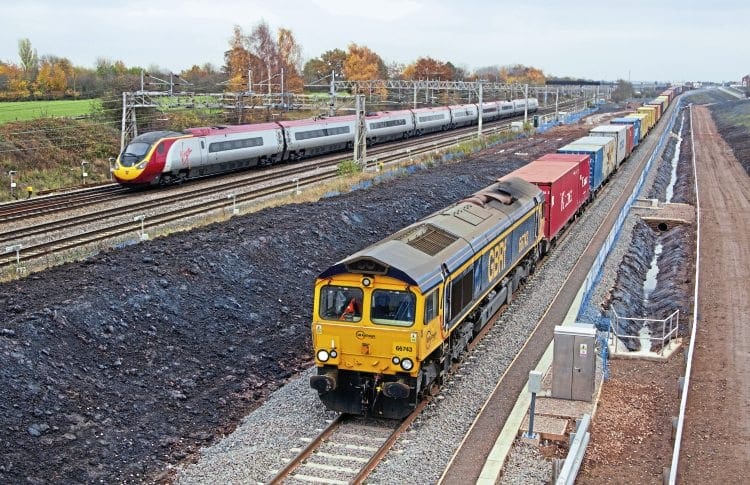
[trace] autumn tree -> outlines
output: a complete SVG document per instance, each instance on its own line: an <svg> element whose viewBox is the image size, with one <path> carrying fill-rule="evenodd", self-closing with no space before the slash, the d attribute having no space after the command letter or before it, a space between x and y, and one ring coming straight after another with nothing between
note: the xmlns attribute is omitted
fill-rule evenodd
<svg viewBox="0 0 750 485"><path fill-rule="evenodd" d="M40 64L36 81L36 85L41 95L50 98L62 98L67 87L67 77L63 66L59 63L45 59Z"/></svg>
<svg viewBox="0 0 750 485"><path fill-rule="evenodd" d="M411 64L404 69L403 76L407 79L415 80L416 79L447 80L452 80L453 76L453 71L448 64L428 57L417 59L416 63Z"/></svg>
<svg viewBox="0 0 750 485"><path fill-rule="evenodd" d="M264 20L255 26L249 35L245 39L246 46L250 52L259 58L265 69L259 71L259 78L264 80L262 84L266 85L269 95L272 91L272 82L274 77L280 75L278 52L278 47L274 41L268 25Z"/></svg>
<svg viewBox="0 0 750 485"><path fill-rule="evenodd" d="M246 39L240 26L235 25L233 29L233 34L229 42L231 48L224 55L225 60L224 71L229 76L228 85L228 90L233 91L244 91L248 90L248 76L250 72L256 73L254 83L258 81L263 71L263 64L261 60L249 52L245 45Z"/></svg>
<svg viewBox="0 0 750 485"><path fill-rule="evenodd" d="M133 75L140 73L141 68L135 67L128 68L123 61L119 60L112 61L111 59L104 57L98 57L95 62L95 67L97 74L103 77L124 76L122 75L129 74Z"/></svg>
<svg viewBox="0 0 750 485"><path fill-rule="evenodd" d="M283 68L285 91L302 91L304 83L299 73L301 50L290 30L280 28L275 39L267 23L261 22L253 28L249 35L244 35L240 26L235 26L232 38L230 40L230 50L225 53L225 63L224 70L230 77L229 90L239 90L241 80L247 80L248 69L252 72L253 84L265 86L260 90L265 91L266 86L270 94L273 90L272 85L281 83L281 73Z"/></svg>
<svg viewBox="0 0 750 485"><path fill-rule="evenodd" d="M200 66L196 64L185 70L180 73L180 78L181 78L191 84L191 90L198 91L209 91L213 90L215 85L222 81L224 77L222 73L211 63L205 63Z"/></svg>
<svg viewBox="0 0 750 485"><path fill-rule="evenodd" d="M467 75L466 69L462 67L456 66L450 62L446 62L446 67L451 73L451 81L461 81L465 79Z"/></svg>
<svg viewBox="0 0 750 485"><path fill-rule="evenodd" d="M365 80L386 79L387 68L381 57L369 48L352 43L348 47L348 53L343 68L344 76L349 80Z"/></svg>
<svg viewBox="0 0 750 485"><path fill-rule="evenodd" d="M313 58L306 62L303 68L302 74L306 84L313 84L327 76L330 76L330 71L326 63L319 58Z"/></svg>
<svg viewBox="0 0 750 485"><path fill-rule="evenodd" d="M514 65L506 66L501 67L499 73L500 79L507 83L531 84L536 85L544 85L546 78L543 72L539 69L532 67L519 64Z"/></svg>
<svg viewBox="0 0 750 485"><path fill-rule="evenodd" d="M20 100L27 99L30 95L29 84L25 78L25 72L22 67L11 63L4 63L0 62L0 100Z"/></svg>
<svg viewBox="0 0 750 485"><path fill-rule="evenodd" d="M301 48L297 43L291 30L283 28L279 28L278 33L278 47L279 63L284 73L284 90L288 92L293 92L302 93L304 89L304 81L300 75L299 68L301 64Z"/></svg>
<svg viewBox="0 0 750 485"><path fill-rule="evenodd" d="M406 64L400 63L394 61L386 65L387 73L387 79L396 80L404 80L404 71L406 68Z"/></svg>

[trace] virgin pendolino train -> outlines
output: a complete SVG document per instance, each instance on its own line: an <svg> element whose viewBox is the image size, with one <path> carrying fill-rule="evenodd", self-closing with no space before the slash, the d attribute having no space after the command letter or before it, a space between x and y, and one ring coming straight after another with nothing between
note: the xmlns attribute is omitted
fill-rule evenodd
<svg viewBox="0 0 750 485"><path fill-rule="evenodd" d="M413 411L419 401L434 391L441 383L451 364L459 359L473 339L530 273L564 228L578 215L656 122L678 92L670 90L634 114L614 120L612 125L594 128L591 134L523 167L469 197L427 217L327 268L315 281L311 331L317 372L309 381L327 408L344 413L401 419Z"/></svg>
<svg viewBox="0 0 750 485"><path fill-rule="evenodd" d="M154 131L135 137L117 158L113 174L118 183L133 186L166 185L190 179L257 166L270 165L352 148L354 143L356 116L338 116L334 117L244 125L191 128L181 133L170 131ZM367 143L372 144L417 136L436 131L444 131L478 123L479 106L475 104L370 113L365 118ZM490 121L522 114L526 111L533 114L538 108L537 98L519 100L486 102L482 106L482 121Z"/></svg>

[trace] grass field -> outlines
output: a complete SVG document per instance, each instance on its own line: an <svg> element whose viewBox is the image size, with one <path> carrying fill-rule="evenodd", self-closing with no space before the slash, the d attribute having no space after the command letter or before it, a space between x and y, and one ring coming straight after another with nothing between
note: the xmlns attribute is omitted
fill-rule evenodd
<svg viewBox="0 0 750 485"><path fill-rule="evenodd" d="M0 102L0 124L12 121L19 121L30 120L42 117L67 117L85 115L90 113L101 106L101 101L98 99L85 99L83 100L64 100L40 101Z"/></svg>
<svg viewBox="0 0 750 485"><path fill-rule="evenodd" d="M743 127L746 131L750 132L750 100L741 100L729 106L715 110L715 112L720 118L724 118L723 124Z"/></svg>

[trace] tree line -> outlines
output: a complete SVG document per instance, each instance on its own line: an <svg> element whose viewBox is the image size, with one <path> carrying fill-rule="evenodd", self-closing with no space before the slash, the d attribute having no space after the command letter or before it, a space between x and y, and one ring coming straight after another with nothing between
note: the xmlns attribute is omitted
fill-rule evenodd
<svg viewBox="0 0 750 485"><path fill-rule="evenodd" d="M224 58L224 65L218 68L210 63L197 64L176 74L172 79L176 91L213 92L217 91L275 93L283 92L302 93L306 85L328 83L332 72L336 80L416 80L471 81L481 79L494 82L544 84L547 77L541 69L518 64L502 66L496 65L486 66L470 71L451 62L422 57L409 64L389 63L367 46L351 43L344 49L332 49L303 63L300 46L291 30L280 27L275 33L265 21L261 21L246 34L239 25L234 26ZM39 56L29 39L20 39L18 43L18 62L0 61L0 100L64 99L101 97L107 94L140 89L141 72L146 72L163 80L169 79L169 73L158 67L126 66L122 61L99 57L93 67L75 66L68 58L51 55ZM147 89L158 89L150 85ZM148 77L153 83L154 77Z"/></svg>

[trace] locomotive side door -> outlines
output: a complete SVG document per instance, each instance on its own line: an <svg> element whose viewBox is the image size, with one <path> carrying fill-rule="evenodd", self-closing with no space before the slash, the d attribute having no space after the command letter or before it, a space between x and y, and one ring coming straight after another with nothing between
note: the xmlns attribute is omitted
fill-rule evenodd
<svg viewBox="0 0 750 485"><path fill-rule="evenodd" d="M205 143L203 138L186 138L178 140L178 157L177 164L173 164L172 170L190 170L195 168L202 167L205 163L205 158L203 154L204 149L202 147Z"/></svg>

